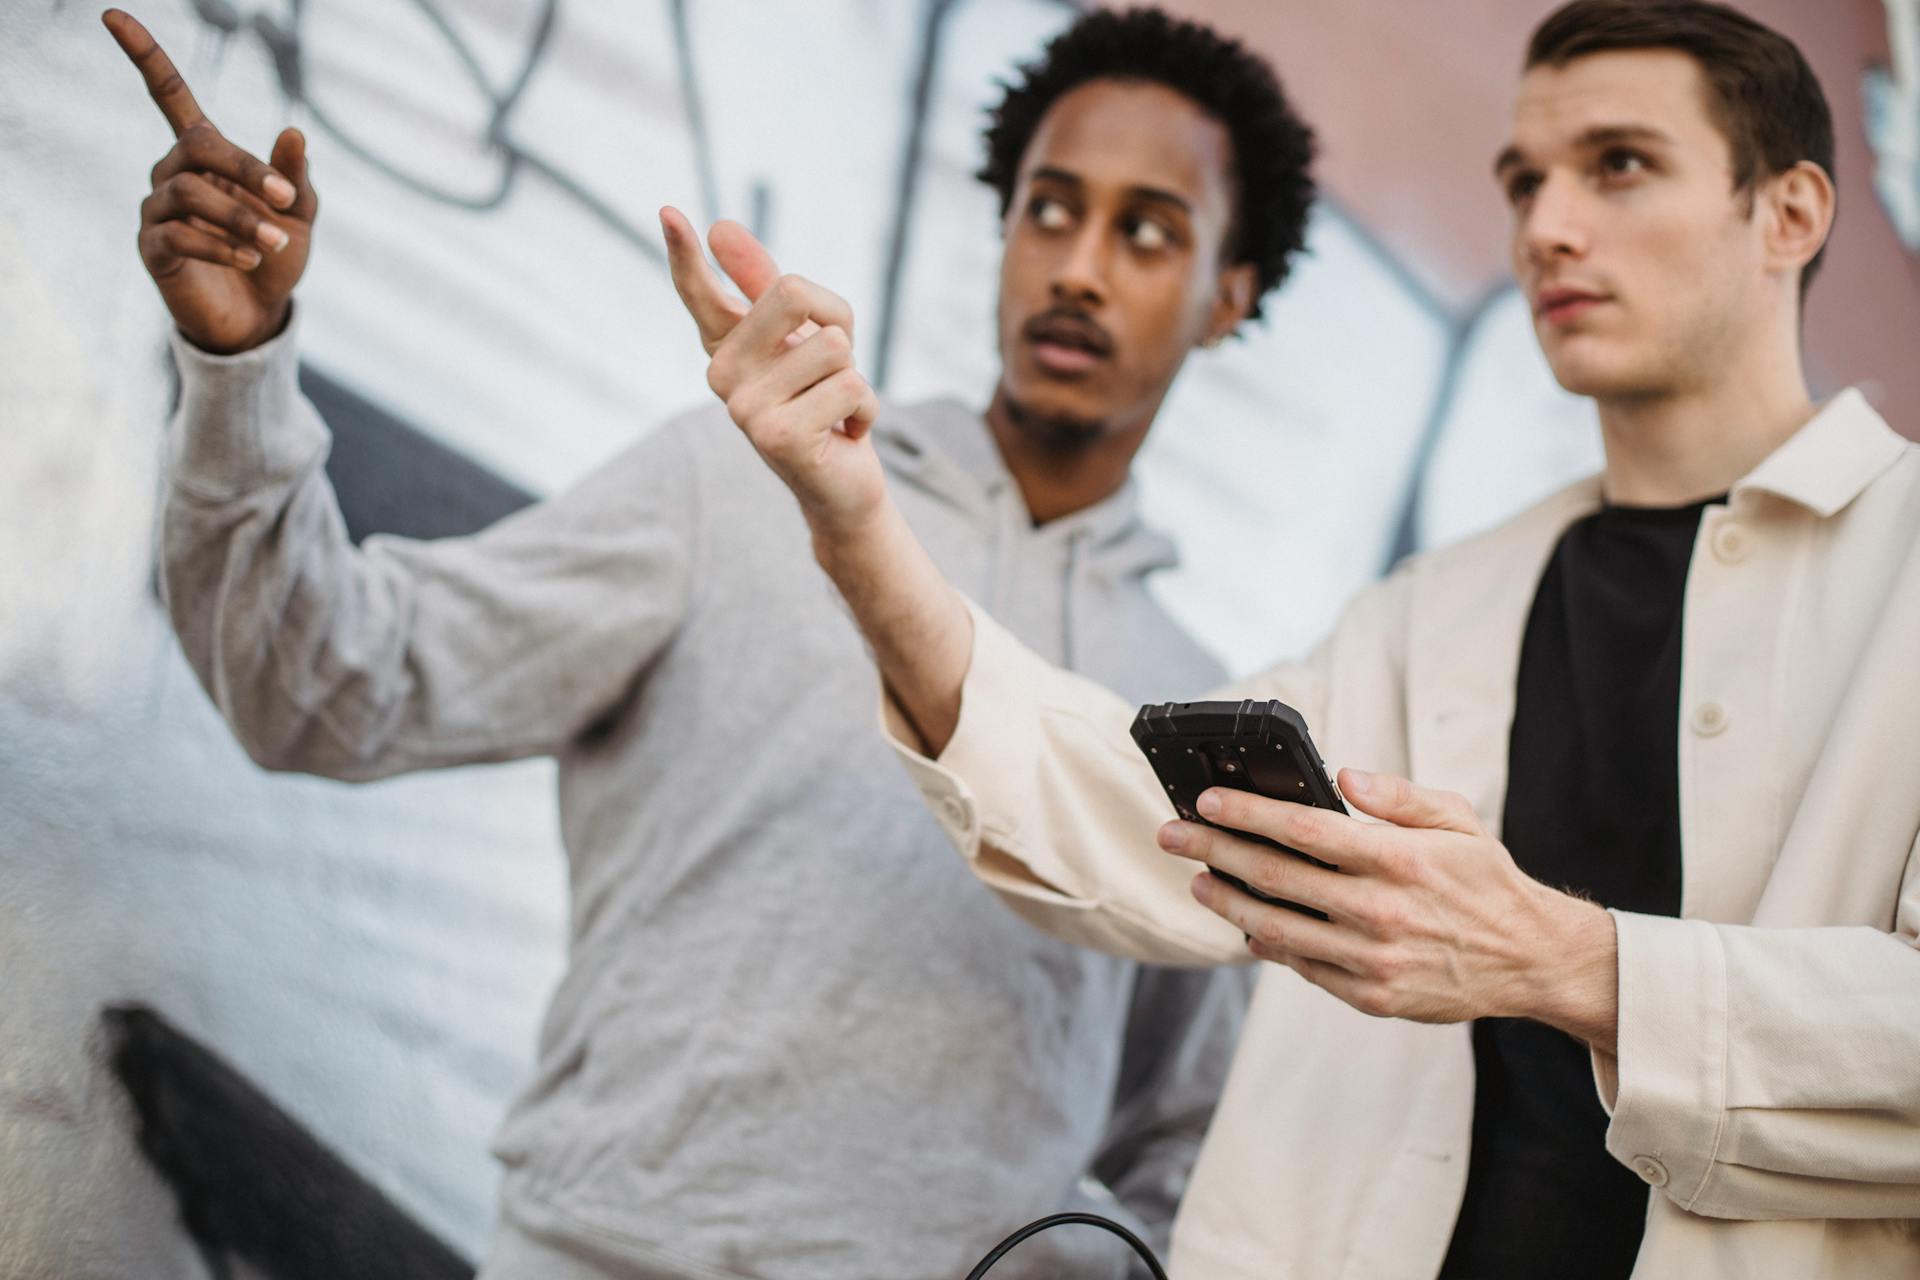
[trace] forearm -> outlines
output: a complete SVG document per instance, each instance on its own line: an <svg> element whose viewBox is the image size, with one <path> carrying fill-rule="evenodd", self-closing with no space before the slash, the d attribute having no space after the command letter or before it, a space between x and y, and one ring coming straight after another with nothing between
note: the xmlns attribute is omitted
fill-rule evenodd
<svg viewBox="0 0 1920 1280"><path fill-rule="evenodd" d="M945 578L908 526L896 505L889 498L866 524L854 531L830 531L814 523L815 556L840 592L872 650L880 677L919 735L926 754L937 757L951 739L959 720L962 688L970 662L973 637L972 619L963 599Z"/></svg>
<svg viewBox="0 0 1920 1280"><path fill-rule="evenodd" d="M377 535L354 547L322 465L329 436L314 407L300 396L292 332L251 353L224 359L180 348L184 393L173 439L159 550L167 607L186 656L250 757L265 766L358 781L421 768L516 758L553 752L631 691L632 681L680 624L691 580L697 483L680 432L664 429L605 465L567 493L517 513L475 536L423 541Z"/></svg>

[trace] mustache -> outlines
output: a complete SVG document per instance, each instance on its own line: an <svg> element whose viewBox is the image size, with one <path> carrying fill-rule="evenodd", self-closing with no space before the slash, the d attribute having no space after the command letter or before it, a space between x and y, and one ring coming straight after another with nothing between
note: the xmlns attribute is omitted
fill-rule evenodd
<svg viewBox="0 0 1920 1280"><path fill-rule="evenodd" d="M1102 356L1111 355L1115 343L1109 332L1083 310L1058 306L1031 317L1022 327L1023 337L1030 341L1044 341L1087 350Z"/></svg>

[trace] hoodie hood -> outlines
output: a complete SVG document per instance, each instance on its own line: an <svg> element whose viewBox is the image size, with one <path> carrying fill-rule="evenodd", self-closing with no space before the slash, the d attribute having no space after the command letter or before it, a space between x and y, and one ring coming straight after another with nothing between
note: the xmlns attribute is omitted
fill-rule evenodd
<svg viewBox="0 0 1920 1280"><path fill-rule="evenodd" d="M984 522L1031 521L1018 490L980 413L954 400L943 399L916 404L904 410L885 403L874 428L875 443L890 478ZM1032 531L1032 536L1065 541L1073 546L1075 568L1093 578L1114 582L1141 578L1180 563L1174 541L1144 523L1135 482L1130 478L1118 491L1098 503Z"/></svg>

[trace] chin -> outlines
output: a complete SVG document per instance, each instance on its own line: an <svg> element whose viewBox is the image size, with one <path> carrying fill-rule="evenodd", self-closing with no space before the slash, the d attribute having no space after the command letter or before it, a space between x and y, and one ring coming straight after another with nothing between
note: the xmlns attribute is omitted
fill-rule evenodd
<svg viewBox="0 0 1920 1280"><path fill-rule="evenodd" d="M1016 380L1009 379L1006 389L1010 398L1022 410L1036 417L1089 421L1103 421L1113 415L1113 406L1085 380L1075 381L1059 380L1043 377L1032 377Z"/></svg>
<svg viewBox="0 0 1920 1280"><path fill-rule="evenodd" d="M1051 450L1071 450L1091 444L1107 434L1108 420L1104 405L1092 397L1059 394L1060 388L1043 386L1039 388L1008 386L1006 401L1012 422L1023 435Z"/></svg>
<svg viewBox="0 0 1920 1280"><path fill-rule="evenodd" d="M1560 349L1546 351L1548 364L1558 384L1571 394L1600 399L1634 398L1658 393L1665 381L1644 362L1622 358L1621 353L1593 350L1592 345L1576 341L1562 343Z"/></svg>

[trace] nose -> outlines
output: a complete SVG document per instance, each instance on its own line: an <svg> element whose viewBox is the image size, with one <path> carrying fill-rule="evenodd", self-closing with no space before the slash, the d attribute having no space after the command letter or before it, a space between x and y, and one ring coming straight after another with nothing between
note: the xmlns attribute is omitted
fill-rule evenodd
<svg viewBox="0 0 1920 1280"><path fill-rule="evenodd" d="M1058 260L1050 285L1055 303L1085 307L1095 307L1105 302L1107 296L1110 246L1103 227L1094 219L1089 218L1075 232L1067 246L1067 252Z"/></svg>
<svg viewBox="0 0 1920 1280"><path fill-rule="evenodd" d="M1536 267L1545 267L1556 261L1581 258L1589 249L1589 235L1581 188L1573 178L1548 173L1533 191L1517 228L1519 246L1527 262Z"/></svg>

